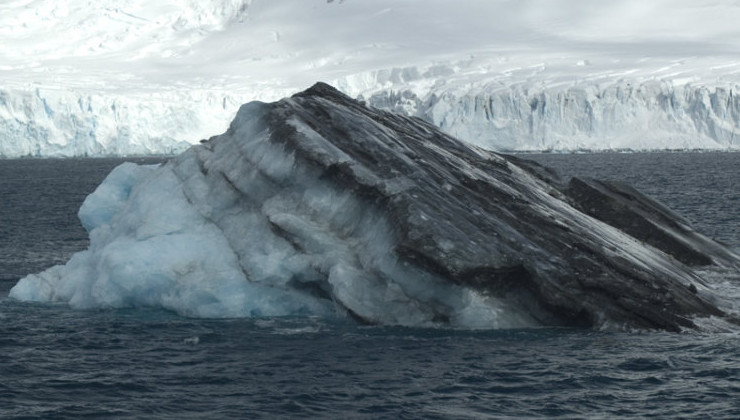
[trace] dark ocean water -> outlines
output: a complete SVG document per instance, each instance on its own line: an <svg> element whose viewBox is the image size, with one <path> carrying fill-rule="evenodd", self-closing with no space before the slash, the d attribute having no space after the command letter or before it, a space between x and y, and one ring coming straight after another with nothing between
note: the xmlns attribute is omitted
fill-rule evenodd
<svg viewBox="0 0 740 420"><path fill-rule="evenodd" d="M314 318L203 320L181 318L165 311L139 309L76 312L62 305L33 305L7 300L7 292L19 277L64 261L74 252L87 246L86 235L74 216L82 200L120 160L0 160L0 418L171 418L434 418L438 419L515 418L591 418L740 419L740 333L623 333L546 328L522 330L466 331L371 327ZM627 181L654 196L693 222L695 228L740 249L740 186L740 154L666 154L526 155L568 173Z"/></svg>

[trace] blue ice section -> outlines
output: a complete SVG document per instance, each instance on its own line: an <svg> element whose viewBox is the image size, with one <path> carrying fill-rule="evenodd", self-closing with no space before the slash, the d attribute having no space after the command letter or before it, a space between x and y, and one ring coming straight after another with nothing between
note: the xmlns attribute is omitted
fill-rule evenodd
<svg viewBox="0 0 740 420"><path fill-rule="evenodd" d="M133 186L154 170L156 166L139 166L130 162L126 162L115 168L108 176L105 182L100 185L92 195L88 196L78 212L78 216L83 226L89 233L96 228L110 223L114 215L119 212L130 196Z"/></svg>

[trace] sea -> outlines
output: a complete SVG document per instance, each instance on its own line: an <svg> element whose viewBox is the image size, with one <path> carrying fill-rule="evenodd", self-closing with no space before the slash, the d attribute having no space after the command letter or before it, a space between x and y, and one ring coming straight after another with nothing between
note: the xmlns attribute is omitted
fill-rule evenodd
<svg viewBox="0 0 740 420"><path fill-rule="evenodd" d="M30 304L7 299L8 291L20 277L66 261L72 253L87 247L87 235L75 217L79 205L121 159L0 160L0 419L440 419L740 419L740 332L707 333L615 332L562 328L498 330L424 329L359 325L350 320L330 320L310 317L209 320L184 318L158 309L73 310L62 304ZM521 155L557 169L563 176L576 175L628 182L662 202L690 221L696 229L740 251L740 153L608 153ZM157 163L158 159L132 159L140 163Z"/></svg>

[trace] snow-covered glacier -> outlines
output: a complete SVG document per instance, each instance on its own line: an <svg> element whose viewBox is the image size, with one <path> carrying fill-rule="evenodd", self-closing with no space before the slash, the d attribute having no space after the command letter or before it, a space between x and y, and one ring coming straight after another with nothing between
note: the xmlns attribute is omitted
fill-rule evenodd
<svg viewBox="0 0 740 420"><path fill-rule="evenodd" d="M645 3L634 0L589 3L566 0L489 1L391 0L328 2L324 0L136 0L131 2L62 0L50 3L36 0L0 3L0 156L88 156L174 153L228 127L240 104L253 100L273 101L297 92L321 79L372 105L423 118L451 134L492 150L636 150L695 149L737 150L739 65L738 61L740 4L707 0L684 0Z"/></svg>
<svg viewBox="0 0 740 420"><path fill-rule="evenodd" d="M0 157L124 156L179 153L205 136L224 130L244 98L210 87L200 88L196 82L183 87L172 74L181 71L181 65L153 72L169 81L168 86L159 85L136 72L169 55L175 55L244 17L252 0L181 1L177 0L117 2L113 1L87 2L65 0L51 3L41 1L7 2L0 5L0 75Z"/></svg>
<svg viewBox="0 0 740 420"><path fill-rule="evenodd" d="M420 120L373 109L322 83L306 91L274 103L253 102L242 106L227 132L195 146L160 166L140 166L128 162L116 168L84 203L78 214L90 237L89 248L74 255L67 263L21 279L8 295L14 299L39 302L64 302L76 308L158 307L195 317L302 316L346 317L376 324L478 328L500 328L545 325L678 330L697 328L696 320L711 318L735 322L721 307L711 282L701 276L695 267L738 268L740 256L697 233L675 214L626 186L585 179L563 180L547 169L525 160L492 153L455 139Z"/></svg>

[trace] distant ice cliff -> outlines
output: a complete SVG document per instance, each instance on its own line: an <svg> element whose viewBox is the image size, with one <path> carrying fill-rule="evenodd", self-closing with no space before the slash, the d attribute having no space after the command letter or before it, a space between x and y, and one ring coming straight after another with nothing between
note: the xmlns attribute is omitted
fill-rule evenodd
<svg viewBox="0 0 740 420"><path fill-rule="evenodd" d="M622 81L605 84L580 84L544 87L487 85L465 88L386 88L387 84L380 78L373 87L364 87L362 96L369 105L422 118L455 136L490 150L525 151L636 150L687 150L691 149L740 150L740 89L736 86L696 86L654 81L638 83ZM127 96L107 96L45 89L30 91L10 90L0 91L0 157L36 156L98 156L174 154L213 133L225 130L243 98L211 92L169 92L158 94ZM356 87L345 85L345 91L360 91Z"/></svg>
<svg viewBox="0 0 740 420"><path fill-rule="evenodd" d="M462 92L430 91L420 96L410 90L400 91L385 90L377 92L367 99L370 105L423 118L453 135L490 150L527 151L632 150L680 150L693 149L740 150L740 99L738 86L710 87L706 86L678 85L665 81L651 81L640 83L619 81L610 84L560 86L543 88L520 86L487 86Z"/></svg>
<svg viewBox="0 0 740 420"><path fill-rule="evenodd" d="M175 94L162 93L143 95L98 95L68 90L35 89L31 90L0 90L0 157L54 157L152 155L179 153L208 134L222 129L239 105L229 97L219 97L211 93L183 92Z"/></svg>

